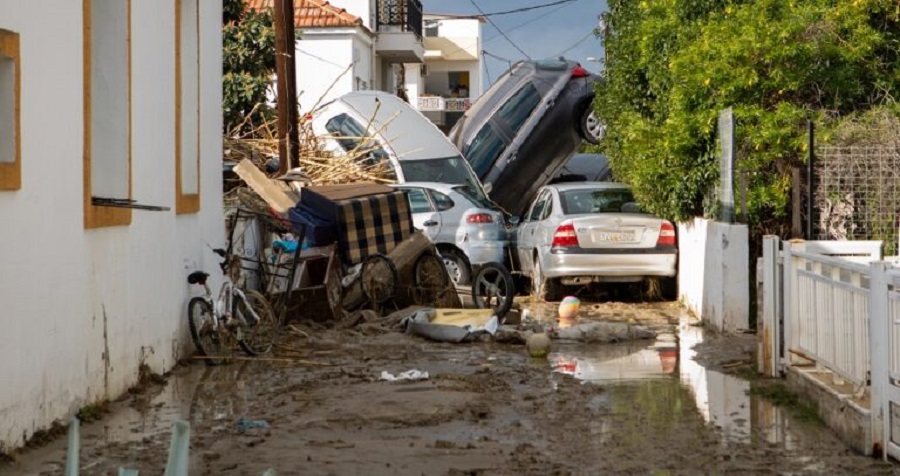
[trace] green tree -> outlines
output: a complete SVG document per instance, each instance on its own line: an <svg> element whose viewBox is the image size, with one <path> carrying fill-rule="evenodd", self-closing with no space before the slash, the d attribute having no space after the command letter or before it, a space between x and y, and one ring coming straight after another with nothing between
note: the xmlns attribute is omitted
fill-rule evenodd
<svg viewBox="0 0 900 476"><path fill-rule="evenodd" d="M738 169L746 172L749 179L748 213L752 224L775 227L783 222L788 210L790 168L806 160L805 120L824 122L891 101L900 86L900 8L894 0L609 0L611 32L607 44L606 81L599 86L596 108L607 125L607 135L600 147L609 157L617 178L633 185L638 196L651 211L678 220L703 213L704 199L718 181L716 119L719 110L732 106L736 116Z"/></svg>
<svg viewBox="0 0 900 476"><path fill-rule="evenodd" d="M267 92L271 86L275 71L275 33L271 13L248 10L243 0L225 0L223 6L223 110L225 131L246 132L272 117L274 112L266 103Z"/></svg>

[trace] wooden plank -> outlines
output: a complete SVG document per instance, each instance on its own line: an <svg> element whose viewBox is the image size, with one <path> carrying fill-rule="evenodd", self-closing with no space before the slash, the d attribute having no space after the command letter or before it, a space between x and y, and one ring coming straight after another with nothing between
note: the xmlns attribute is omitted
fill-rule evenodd
<svg viewBox="0 0 900 476"><path fill-rule="evenodd" d="M287 216L288 210L294 206L296 202L290 198L290 197L278 183L268 177L248 159L244 159L233 169L235 173L275 211L283 217Z"/></svg>

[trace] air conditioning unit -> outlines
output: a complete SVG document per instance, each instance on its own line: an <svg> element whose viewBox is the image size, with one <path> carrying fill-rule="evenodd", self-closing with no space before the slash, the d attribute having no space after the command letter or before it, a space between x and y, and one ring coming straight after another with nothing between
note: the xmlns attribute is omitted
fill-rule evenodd
<svg viewBox="0 0 900 476"><path fill-rule="evenodd" d="M420 65L420 75L421 77L425 77L429 75L429 72L428 65L424 63Z"/></svg>

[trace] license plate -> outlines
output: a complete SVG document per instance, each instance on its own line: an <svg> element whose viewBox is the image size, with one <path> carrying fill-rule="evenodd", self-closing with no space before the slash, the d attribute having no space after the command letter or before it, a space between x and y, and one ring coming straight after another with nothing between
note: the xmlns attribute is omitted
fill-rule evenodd
<svg viewBox="0 0 900 476"><path fill-rule="evenodd" d="M599 232L595 233L595 241L610 242L628 242L635 241L635 233L632 231L626 231L624 232Z"/></svg>

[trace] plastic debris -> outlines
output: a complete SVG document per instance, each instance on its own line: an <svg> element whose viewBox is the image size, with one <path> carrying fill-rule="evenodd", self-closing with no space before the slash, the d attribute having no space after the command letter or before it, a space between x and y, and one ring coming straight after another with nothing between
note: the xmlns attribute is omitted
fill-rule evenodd
<svg viewBox="0 0 900 476"><path fill-rule="evenodd" d="M242 419L237 422L237 427L239 432L244 432L248 430L254 429L258 429L265 430L270 428L269 423L265 420L252 420Z"/></svg>
<svg viewBox="0 0 900 476"><path fill-rule="evenodd" d="M422 371L413 369L401 373L396 376L386 371L382 371L381 376L381 380L392 381L411 380L409 381L424 380L429 379L429 375L427 371Z"/></svg>

